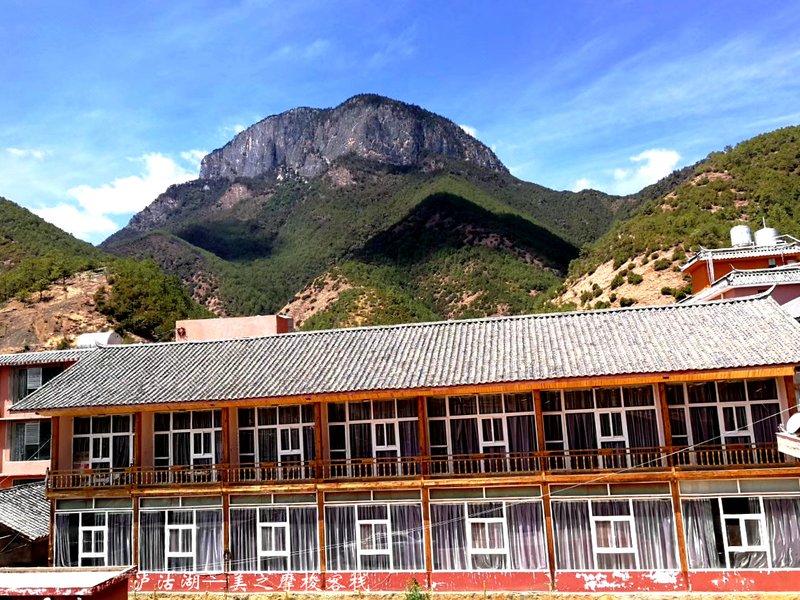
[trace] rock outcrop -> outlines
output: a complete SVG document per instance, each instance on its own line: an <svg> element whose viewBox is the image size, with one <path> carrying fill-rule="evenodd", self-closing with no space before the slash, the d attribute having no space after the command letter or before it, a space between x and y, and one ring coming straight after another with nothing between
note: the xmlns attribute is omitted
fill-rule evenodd
<svg viewBox="0 0 800 600"><path fill-rule="evenodd" d="M437 155L470 162L496 171L507 172L506 168L489 148L469 135L455 123L419 107L375 95L357 95L332 109L297 108L267 118L244 130L222 148L212 152L203 159L200 171L200 179L233 179L239 176L253 177L267 173L289 173L308 178L322 174L335 159L351 153L363 158L400 166L422 166L426 157Z"/></svg>

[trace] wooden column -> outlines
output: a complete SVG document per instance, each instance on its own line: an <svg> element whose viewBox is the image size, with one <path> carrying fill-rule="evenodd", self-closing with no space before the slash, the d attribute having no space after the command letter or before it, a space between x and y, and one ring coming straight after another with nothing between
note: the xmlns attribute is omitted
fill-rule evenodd
<svg viewBox="0 0 800 600"><path fill-rule="evenodd" d="M426 589L431 590L432 555L432 536L430 516L430 496L428 487L423 487L421 491L422 495L423 529L423 538L425 558L426 578Z"/></svg>
<svg viewBox="0 0 800 600"><path fill-rule="evenodd" d="M230 439L231 439L230 424L230 408L221 408L221 439L222 451L221 462L222 466L221 481L223 486L229 481L231 464ZM223 520L223 563L226 573L230 570L230 515L229 495L225 489L223 489L222 498Z"/></svg>
<svg viewBox="0 0 800 600"><path fill-rule="evenodd" d="M314 468L315 479L319 479L324 478L323 471L323 466L325 457L324 438L323 431L324 427L323 414L323 407L321 402L316 402L313 407L314 413L315 462L315 470Z"/></svg>
<svg viewBox="0 0 800 600"><path fill-rule="evenodd" d="M657 402L661 412L662 428L664 435L664 444L669 448L668 452L669 454L667 462L667 466L673 466L675 462L673 454L671 423L669 412L669 407L667 401L666 387L665 383L661 382L656 386Z"/></svg>
<svg viewBox="0 0 800 600"><path fill-rule="evenodd" d="M545 452L546 448L545 443L545 435L542 406L541 390L533 390L534 408L534 414L536 430L536 448L538 452ZM547 459L543 458L540 463L539 468L544 471L548 469Z"/></svg>
<svg viewBox="0 0 800 600"><path fill-rule="evenodd" d="M796 413L798 409L795 393L794 375L786 375L783 379L787 402L788 416L790 416Z"/></svg>
<svg viewBox="0 0 800 600"><path fill-rule="evenodd" d="M139 558L139 507L140 497L137 495L132 495L132 519L133 523L132 532L132 564L138 568Z"/></svg>
<svg viewBox="0 0 800 600"><path fill-rule="evenodd" d="M60 436L60 417L55 416L51 418L51 445L50 474L58 470L59 462ZM48 548L48 565L54 566L54 548L55 526L54 522L55 516L55 499L50 499L49 504L49 525Z"/></svg>
<svg viewBox="0 0 800 600"><path fill-rule="evenodd" d="M134 437L133 460L133 467L142 468L142 450L144 433L143 426L143 416L141 412L137 412L134 416Z"/></svg>
<svg viewBox="0 0 800 600"><path fill-rule="evenodd" d="M419 453L421 460L421 475L424 477L429 474L430 462L430 444L428 430L427 404L425 396L417 396L418 427Z"/></svg>
<svg viewBox="0 0 800 600"><path fill-rule="evenodd" d="M670 478L670 487L672 496L676 534L678 543L680 567L685 584L688 590L688 563L684 528L681 509L680 498L679 483L674 476Z"/></svg>
<svg viewBox="0 0 800 600"><path fill-rule="evenodd" d="M325 591L326 585L326 541L325 534L324 511L324 492L317 490L318 525L319 547L319 561L321 585L320 588Z"/></svg>
<svg viewBox="0 0 800 600"><path fill-rule="evenodd" d="M551 593L555 589L556 567L555 557L554 532L552 518L550 488L550 483L544 483L542 486L543 501L544 523L546 537L548 560L548 567L551 579L550 588Z"/></svg>

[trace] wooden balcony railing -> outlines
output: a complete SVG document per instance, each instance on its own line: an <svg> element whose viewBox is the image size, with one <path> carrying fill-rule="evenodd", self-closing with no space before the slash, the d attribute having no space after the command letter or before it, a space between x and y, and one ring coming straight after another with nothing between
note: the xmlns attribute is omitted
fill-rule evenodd
<svg viewBox="0 0 800 600"><path fill-rule="evenodd" d="M173 485L186 486L216 484L239 485L264 482L294 482L399 479L486 476L502 476L541 473L587 473L603 471L656 471L674 468L681 470L712 469L739 467L755 468L785 466L797 462L779 453L775 443L759 444L754 443L722 446L631 448L612 448L588 450L554 450L523 453L502 453L375 458L359 458L231 465L176 466L167 468L147 467L134 467L119 469L85 469L48 472L47 487L51 490L64 490L81 488L143 488Z"/></svg>

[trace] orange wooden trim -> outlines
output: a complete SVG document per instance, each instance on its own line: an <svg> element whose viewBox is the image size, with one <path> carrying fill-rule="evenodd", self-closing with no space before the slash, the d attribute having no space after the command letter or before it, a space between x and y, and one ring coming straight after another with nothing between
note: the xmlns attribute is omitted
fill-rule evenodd
<svg viewBox="0 0 800 600"><path fill-rule="evenodd" d="M56 500L52 497L50 497L49 506L49 524L48 547L48 565L51 567L55 566L54 563L54 549L55 527L55 504Z"/></svg>
<svg viewBox="0 0 800 600"><path fill-rule="evenodd" d="M676 532L678 544L680 565L681 571L683 575L684 581L688 581L688 569L689 571L684 526L682 516L679 485L676 479L670 480L670 489L672 497Z"/></svg>
<svg viewBox="0 0 800 600"><path fill-rule="evenodd" d="M56 416L51 419L51 436L50 449L51 453L50 464L50 470L54 471L58 470L59 462L58 464L59 456L60 432L60 417Z"/></svg>
<svg viewBox="0 0 800 600"><path fill-rule="evenodd" d="M556 572L554 535L552 519L551 503L551 499L549 486L546 482L542 487L543 499L543 506L545 525L546 539L548 559L548 567L550 574L550 592L554 591L555 587L555 576Z"/></svg>
<svg viewBox="0 0 800 600"><path fill-rule="evenodd" d="M132 517L133 521L132 560L133 564L138 568L139 558L139 497L133 497L133 510Z"/></svg>
<svg viewBox="0 0 800 600"><path fill-rule="evenodd" d="M291 396L247 398L232 400L206 401L135 405L57 409L40 409L37 414L52 416L62 414L72 415L95 414L116 414L138 412L182 411L218 408L229 406L243 407L271 405L302 404L317 402L334 402L406 398L418 396L457 395L472 393L501 393L526 392L536 390L554 390L593 387L655 384L661 382L683 382L774 377L781 377L794 374L794 365L781 365L705 371L687 371L538 380L513 382L389 390L364 390L360 391Z"/></svg>
<svg viewBox="0 0 800 600"><path fill-rule="evenodd" d="M230 549L230 495L224 492L222 495L223 519L223 564L227 572L230 572L230 560L231 556Z"/></svg>
<svg viewBox="0 0 800 600"><path fill-rule="evenodd" d="M541 451L545 451L545 433L543 421L542 407L541 390L533 390L534 408L534 414L535 420L537 441L536 448Z"/></svg>
<svg viewBox="0 0 800 600"><path fill-rule="evenodd" d="M417 396L418 427L419 449L419 455L426 457L430 456L430 445L428 433L428 425L427 404L426 397L422 396ZM428 475L429 465L427 462L423 462L421 466L423 476Z"/></svg>
<svg viewBox="0 0 800 600"><path fill-rule="evenodd" d="M794 373L791 375L785 375L783 379L786 396L788 412L789 416L796 413L798 409L796 394L796 387L794 381Z"/></svg>
<svg viewBox="0 0 800 600"><path fill-rule="evenodd" d="M433 566L432 561L432 534L430 516L430 498L428 489L421 489L423 520L423 537L426 571L426 589L430 589L431 583L431 574Z"/></svg>
<svg viewBox="0 0 800 600"><path fill-rule="evenodd" d="M231 465L230 448L230 421L229 414L230 408L224 407L221 410L221 440L222 450L221 463L225 465ZM238 462L238 456L237 458L237 464Z"/></svg>
<svg viewBox="0 0 800 600"><path fill-rule="evenodd" d="M134 415L134 449L133 466L138 467L142 467L142 449L144 434L142 413L140 411Z"/></svg>
<svg viewBox="0 0 800 600"><path fill-rule="evenodd" d="M326 589L326 545L324 515L324 494L320 491L317 495L318 525L319 547L319 561L321 584L321 589Z"/></svg>
<svg viewBox="0 0 800 600"><path fill-rule="evenodd" d="M661 382L656 386L657 404L660 407L662 423L662 429L664 436L664 445L670 447L673 445L669 407L667 401L666 387L665 383ZM673 464L673 455L668 455L668 463L671 467Z"/></svg>

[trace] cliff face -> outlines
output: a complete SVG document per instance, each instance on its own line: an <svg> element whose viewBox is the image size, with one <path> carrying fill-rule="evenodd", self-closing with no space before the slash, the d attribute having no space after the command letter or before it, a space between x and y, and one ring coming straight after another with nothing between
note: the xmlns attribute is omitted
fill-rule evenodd
<svg viewBox="0 0 800 600"><path fill-rule="evenodd" d="M322 174L335 159L349 153L368 159L399 166L421 166L426 156L435 155L466 161L500 172L508 172L490 149L470 136L453 122L416 106L373 95L358 95L331 109L297 108L265 119L243 131L222 148L212 152L202 160L200 179L232 179L239 176L252 177L271 172L288 172L304 177L314 177Z"/></svg>

